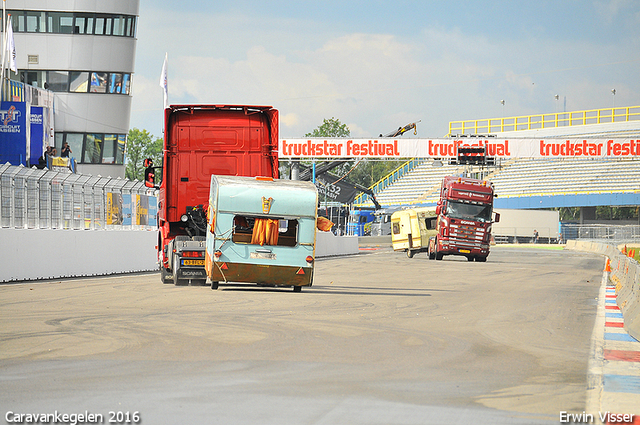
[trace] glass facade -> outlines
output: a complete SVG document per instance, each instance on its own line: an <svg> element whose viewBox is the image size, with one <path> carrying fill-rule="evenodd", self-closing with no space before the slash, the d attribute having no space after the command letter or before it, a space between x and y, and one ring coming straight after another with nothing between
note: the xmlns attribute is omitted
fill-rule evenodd
<svg viewBox="0 0 640 425"><path fill-rule="evenodd" d="M6 10L13 18L13 32L44 32L58 34L101 35L108 36L135 37L137 20L136 16L91 13L11 10Z"/></svg>
<svg viewBox="0 0 640 425"><path fill-rule="evenodd" d="M55 147L59 156L63 143L66 141L71 149L70 157L74 157L79 164L109 164L122 165L124 162L124 150L127 136L123 134L83 133L63 132L57 132L55 135Z"/></svg>
<svg viewBox="0 0 640 425"><path fill-rule="evenodd" d="M130 95L131 81L131 73L111 72L71 71L47 71L41 70L37 71L19 70L18 72L21 81L27 84L57 92L122 94Z"/></svg>

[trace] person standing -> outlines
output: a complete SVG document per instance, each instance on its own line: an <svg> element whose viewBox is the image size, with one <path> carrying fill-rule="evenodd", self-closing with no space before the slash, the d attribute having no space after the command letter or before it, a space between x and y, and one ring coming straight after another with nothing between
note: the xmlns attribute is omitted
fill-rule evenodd
<svg viewBox="0 0 640 425"><path fill-rule="evenodd" d="M68 143L65 141L62 146L61 151L61 157L66 157L68 158L70 153L72 153L72 151Z"/></svg>

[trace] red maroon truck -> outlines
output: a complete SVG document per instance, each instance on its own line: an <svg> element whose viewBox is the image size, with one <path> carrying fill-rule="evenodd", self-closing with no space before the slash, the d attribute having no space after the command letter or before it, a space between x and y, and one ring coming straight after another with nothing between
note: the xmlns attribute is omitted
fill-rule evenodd
<svg viewBox="0 0 640 425"><path fill-rule="evenodd" d="M162 174L162 179L159 187L158 212L158 256L163 283L186 284L204 284L206 280L204 261L207 219L206 213L211 175L254 176L278 177L278 111L270 106L220 105L173 105L165 109L164 154L162 172L155 171L155 175Z"/></svg>
<svg viewBox="0 0 640 425"><path fill-rule="evenodd" d="M436 209L437 219L437 235L429 239L429 258L439 260L445 255L463 255L470 261L485 262L490 249L493 208L494 191L492 182L460 177L448 176L443 179L439 199ZM499 222L499 214L495 213L495 222Z"/></svg>

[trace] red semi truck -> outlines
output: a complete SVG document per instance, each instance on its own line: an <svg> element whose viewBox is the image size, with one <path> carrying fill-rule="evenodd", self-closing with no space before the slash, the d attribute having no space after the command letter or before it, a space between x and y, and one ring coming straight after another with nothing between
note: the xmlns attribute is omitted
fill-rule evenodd
<svg viewBox="0 0 640 425"><path fill-rule="evenodd" d="M494 192L493 185L490 181L450 176L443 178L439 199L436 209L437 221L437 235L430 238L428 251L430 259L441 260L444 255L463 255L470 261L485 262L489 253L490 248L492 223L499 221L499 214L495 213L495 220L492 222Z"/></svg>
<svg viewBox="0 0 640 425"><path fill-rule="evenodd" d="M155 170L153 175L163 175L159 187L158 210L158 258L163 282L177 284L204 284L206 280L204 260L207 220L206 211L212 174L239 176L261 176L278 178L278 111L270 106L222 105L173 105L165 109L164 154L162 171Z"/></svg>

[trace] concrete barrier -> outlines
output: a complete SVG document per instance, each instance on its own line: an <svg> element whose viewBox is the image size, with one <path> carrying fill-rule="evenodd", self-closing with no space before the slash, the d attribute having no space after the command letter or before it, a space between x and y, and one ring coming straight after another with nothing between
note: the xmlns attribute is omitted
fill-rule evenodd
<svg viewBox="0 0 640 425"><path fill-rule="evenodd" d="M158 270L156 249L157 239L157 232L148 230L107 230L101 231L81 230L23 229L0 228L0 275L0 282L107 275L111 274L150 271ZM317 232L316 258L359 253L357 236L348 236L338 237L329 232Z"/></svg>
<svg viewBox="0 0 640 425"><path fill-rule="evenodd" d="M617 246L604 243L588 241L568 241L565 249L571 249L602 254L608 258L611 271L607 273L609 280L615 284L616 290L616 302L622 313L624 321L624 327L628 334L640 342L640 266L637 261L622 254Z"/></svg>
<svg viewBox="0 0 640 425"><path fill-rule="evenodd" d="M157 270L156 246L157 242L157 231L111 230L98 231L82 230L22 229L0 228L0 235L0 275L0 282L69 277L104 275L120 273L148 271Z"/></svg>
<svg viewBox="0 0 640 425"><path fill-rule="evenodd" d="M332 256L358 254L359 252L358 236L336 236L330 232L316 232L316 257L319 258Z"/></svg>

